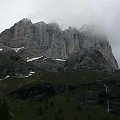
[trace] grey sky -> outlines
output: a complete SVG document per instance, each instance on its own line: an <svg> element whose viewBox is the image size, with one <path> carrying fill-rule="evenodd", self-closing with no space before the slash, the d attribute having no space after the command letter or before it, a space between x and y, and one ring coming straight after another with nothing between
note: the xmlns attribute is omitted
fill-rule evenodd
<svg viewBox="0 0 120 120"><path fill-rule="evenodd" d="M97 24L102 27L104 28L104 29L108 35L110 43L113 49L114 54L120 66L120 52L119 54L120 48L120 21L120 0L0 0L0 31L2 31L7 28L11 27L14 23L22 19L23 18L29 18L34 22L42 21L49 22L55 22L59 23L62 28L67 28L65 27L72 26L79 27L83 24Z"/></svg>

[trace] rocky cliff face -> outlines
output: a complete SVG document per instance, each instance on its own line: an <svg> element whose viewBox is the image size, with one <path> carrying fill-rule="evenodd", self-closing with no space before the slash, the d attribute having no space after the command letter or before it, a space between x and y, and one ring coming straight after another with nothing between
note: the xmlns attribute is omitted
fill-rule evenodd
<svg viewBox="0 0 120 120"><path fill-rule="evenodd" d="M102 52L97 51L99 50L92 49L86 50L88 49L83 49L85 50L81 50L80 52L77 52L73 54L69 57L65 63L65 68L64 66L65 71L74 71L82 69L86 69L86 68L90 70L97 70L106 71L110 71L114 70L114 69L110 62L107 61L101 53Z"/></svg>
<svg viewBox="0 0 120 120"><path fill-rule="evenodd" d="M1 46L6 46L10 48L15 49L16 48L19 55L25 59L30 58L44 56L56 59L58 58L61 59L66 59L70 57L73 53L79 52L79 53L85 49L87 50L92 49L94 49L100 52L104 58L114 69L118 69L118 66L116 61L112 53L112 50L106 37L96 26L93 26L85 25L78 29L71 27L65 30L60 29L58 24L56 23L51 23L47 24L43 22L41 22L34 24L30 20L25 18L17 23L12 27L11 28L4 31L0 34L0 42Z"/></svg>

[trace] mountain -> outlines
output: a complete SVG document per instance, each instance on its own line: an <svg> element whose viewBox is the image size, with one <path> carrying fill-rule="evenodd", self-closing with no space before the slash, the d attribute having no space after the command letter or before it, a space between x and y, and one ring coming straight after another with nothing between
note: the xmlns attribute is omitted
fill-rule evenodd
<svg viewBox="0 0 120 120"><path fill-rule="evenodd" d="M4 46L8 47L16 51L18 55L22 57L25 60L43 56L54 59L60 59L65 60L69 59L72 55L78 53L82 54L84 50L88 51L92 49L93 50L100 52L101 56L102 56L102 60L107 61L104 63L108 63L105 65L110 65L111 70L112 69L118 69L118 66L116 61L113 55L111 46L110 45L105 34L98 27L94 25L84 25L79 29L71 27L67 29L63 30L60 29L58 24L56 23L48 23L48 24L42 21L34 24L29 19L25 18L24 18L9 29L8 29L4 31L0 34L0 42L1 46ZM86 56L90 56L87 53L86 54ZM92 64L96 61L92 60L94 61ZM3 49L2 47L0 48Z"/></svg>
<svg viewBox="0 0 120 120"><path fill-rule="evenodd" d="M1 119L5 117L9 114L8 118L19 120L64 120L62 119L69 120L118 120L120 116L120 79L120 71L117 71L118 67L117 63L113 55L111 47L106 36L97 26L93 25L84 25L79 29L71 27L62 31L57 23L48 23L41 22L33 24L30 20L25 18L12 26L11 28L4 31L0 34L0 117Z"/></svg>

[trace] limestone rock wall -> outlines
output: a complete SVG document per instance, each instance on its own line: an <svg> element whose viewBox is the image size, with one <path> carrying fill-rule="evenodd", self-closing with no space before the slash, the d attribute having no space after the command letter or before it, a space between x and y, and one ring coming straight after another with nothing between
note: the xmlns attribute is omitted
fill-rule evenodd
<svg viewBox="0 0 120 120"><path fill-rule="evenodd" d="M45 56L47 57L65 59L69 58L72 54L76 52L80 52L85 49L89 50L90 49L94 49L102 53L103 57L111 64L113 68L118 69L118 66L112 52L112 49L108 41L106 36L95 26L84 25L79 29L71 27L65 30L60 29L58 24L56 23L50 23L48 24L44 22L41 22L33 24L30 20L25 18L17 23L12 27L11 28L4 31L0 34L0 44L2 44L10 48L16 48L23 47L25 48L19 51L18 50L18 54L25 59L28 57L32 58L33 57Z"/></svg>

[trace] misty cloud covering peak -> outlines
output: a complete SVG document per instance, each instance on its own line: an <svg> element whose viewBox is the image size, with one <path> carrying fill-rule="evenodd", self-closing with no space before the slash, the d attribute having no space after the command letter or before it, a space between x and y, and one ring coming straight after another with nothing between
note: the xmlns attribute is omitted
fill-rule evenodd
<svg viewBox="0 0 120 120"><path fill-rule="evenodd" d="M120 43L120 16L120 1L118 0L99 0L101 1L95 0L20 0L22 1L16 0L11 0L13 1L7 0L1 0L0 5L0 23L1 23L0 27L0 31L2 31L10 27L15 23L24 18L28 18L32 20L35 23L40 21L44 21L48 23L51 22L57 22L60 26L60 28L64 29L69 27L67 26L71 26L79 28L83 25L86 24L90 25L90 24L99 26L105 31L109 41L113 49L114 54L119 64L120 64L120 53L119 55L120 47L119 49Z"/></svg>

